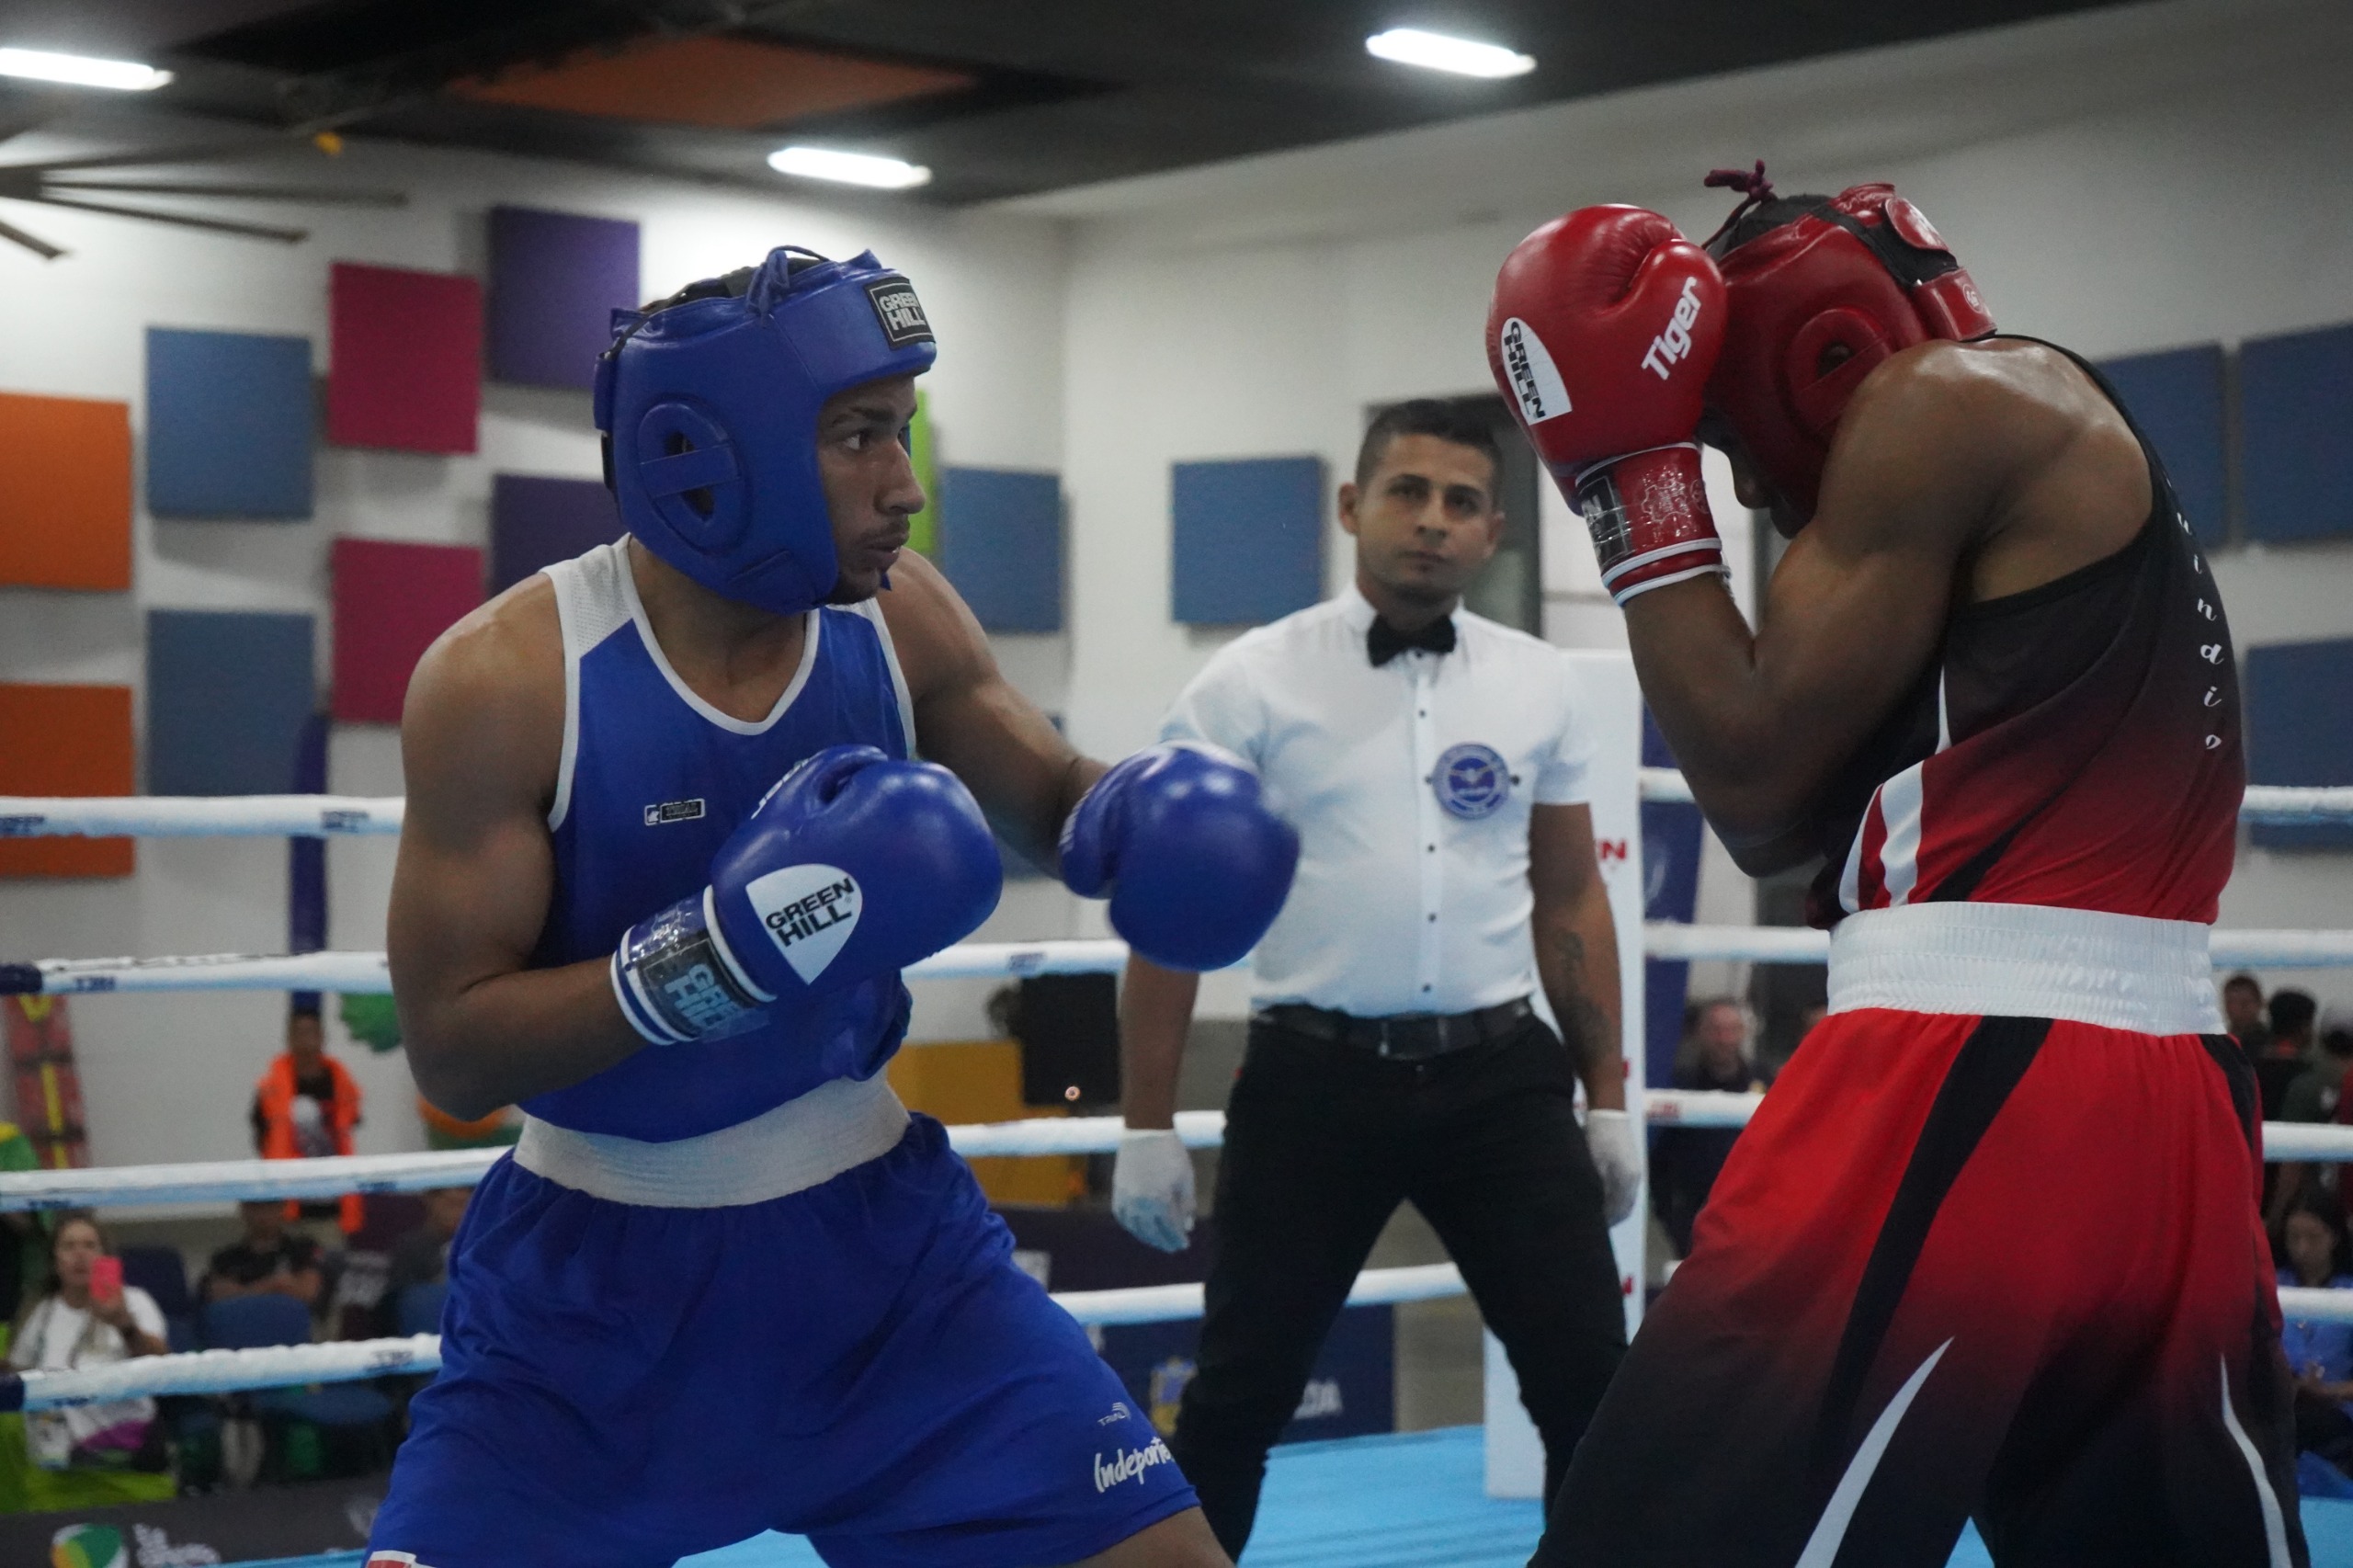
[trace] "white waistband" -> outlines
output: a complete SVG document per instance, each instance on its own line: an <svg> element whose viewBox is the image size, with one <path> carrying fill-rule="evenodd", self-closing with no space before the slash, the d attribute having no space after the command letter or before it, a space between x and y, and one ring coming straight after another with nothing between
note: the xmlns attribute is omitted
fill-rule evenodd
<svg viewBox="0 0 2353 1568"><path fill-rule="evenodd" d="M2206 925L2053 907L1961 902L1924 903L1848 915L1832 933L1827 1007L1834 1013L1881 1007L1925 1013L2051 1017L2158 1035L2221 1032Z"/></svg>
<svg viewBox="0 0 2353 1568"><path fill-rule="evenodd" d="M513 1154L517 1165L547 1179L608 1201L652 1208L699 1209L756 1204L813 1187L891 1151L903 1137L910 1117L887 1083L880 1076L867 1080L835 1079L749 1120L703 1135L663 1143L565 1129L528 1117Z"/></svg>

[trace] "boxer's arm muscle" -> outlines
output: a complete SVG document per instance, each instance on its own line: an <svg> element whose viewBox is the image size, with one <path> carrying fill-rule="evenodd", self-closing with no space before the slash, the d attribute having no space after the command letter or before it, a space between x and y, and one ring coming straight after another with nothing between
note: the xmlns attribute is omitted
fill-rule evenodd
<svg viewBox="0 0 2353 1568"><path fill-rule="evenodd" d="M1529 879L1533 894L1532 933L1540 979L1586 1090L1588 1104L1599 1109L1624 1108L1624 1074L1621 1063L1620 984L1615 922L1598 865L1590 807L1581 804L1533 806L1529 829Z"/></svg>
<svg viewBox="0 0 2353 1568"><path fill-rule="evenodd" d="M1042 869L1057 866L1057 842L1063 820L1104 767L1078 754L1040 710L1004 679L975 617L932 563L909 551L893 566L892 588L878 599L910 688L922 756L949 768L970 789L995 829Z"/></svg>
<svg viewBox="0 0 2353 1568"><path fill-rule="evenodd" d="M612 996L604 959L539 971L526 968L549 911L554 878L552 846L546 819L563 730L563 663L551 592L540 579L460 621L428 650L411 683L402 725L407 801L389 914L388 950L403 1035L418 1087L438 1108L466 1119L591 1076L642 1047Z"/></svg>
<svg viewBox="0 0 2353 1568"><path fill-rule="evenodd" d="M1644 695L1709 820L1745 869L1758 874L1801 859L1813 848L1798 830L1819 791L1919 676L1941 637L1964 560L2048 433L2019 418L2004 389L1955 354L1912 352L1875 371L1847 409L1825 470L1817 516L1791 542L1769 585L1761 627L1754 635L1717 582L1699 579L1643 594L1626 607L1630 640Z"/></svg>

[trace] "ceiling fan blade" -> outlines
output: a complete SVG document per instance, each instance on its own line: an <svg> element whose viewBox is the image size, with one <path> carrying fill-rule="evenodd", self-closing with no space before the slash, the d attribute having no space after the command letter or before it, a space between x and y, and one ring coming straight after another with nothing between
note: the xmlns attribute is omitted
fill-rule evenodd
<svg viewBox="0 0 2353 1568"><path fill-rule="evenodd" d="M39 255L45 260L52 260L68 254L65 250L0 220L0 238L12 242Z"/></svg>
<svg viewBox="0 0 2353 1568"><path fill-rule="evenodd" d="M42 180L43 189L84 192L164 195L214 199L297 200L330 204L390 207L404 207L409 199L404 192L377 189L344 189L334 187L224 184L199 184L160 181L123 181L69 178Z"/></svg>
<svg viewBox="0 0 2353 1568"><path fill-rule="evenodd" d="M32 199L54 206L292 244L307 239L309 231L188 215L84 200L54 194L44 194Z"/></svg>
<svg viewBox="0 0 2353 1568"><path fill-rule="evenodd" d="M160 148L6 165L17 169L30 168L48 174L102 168L153 166L242 157L285 151L301 144L278 136L180 148Z"/></svg>

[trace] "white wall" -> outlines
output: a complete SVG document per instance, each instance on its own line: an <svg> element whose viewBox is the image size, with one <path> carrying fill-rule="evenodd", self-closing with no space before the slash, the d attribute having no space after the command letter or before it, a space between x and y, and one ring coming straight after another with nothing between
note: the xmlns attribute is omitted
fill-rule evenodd
<svg viewBox="0 0 2353 1568"><path fill-rule="evenodd" d="M1490 390L1480 335L1495 267L1527 231L1571 205L1612 199L1659 207L1694 234L1711 230L1730 203L1699 184L1705 169L1765 155L1783 190L1833 189L1870 177L1893 178L1954 240L2006 327L2056 337L2095 356L2302 328L2353 319L2353 115L2340 86L2353 58L2353 18L2343 7L2304 3L2216 5L2200 1L2114 11L1161 176L1008 204L1074 222L1067 315L1066 476L1074 520L1072 724L1081 743L1112 756L1147 742L1161 708L1223 638L1169 621L1168 465L1183 459L1314 452L1340 477L1370 403ZM2242 644L2353 632L2353 544L2220 551L2216 564ZM2223 909L2233 923L2345 925L2353 906L2353 858L2246 852ZM1623 634L1581 577L1583 544L1554 510L1546 528L1549 632L1573 645L1611 645ZM1702 877L1702 920L1748 919L1749 884L1712 848ZM1329 528L1326 576L1336 585L1349 570L1347 540ZM2353 996L2353 976L2307 975L2322 993ZM1706 972L1694 979L1712 990L1738 976Z"/></svg>
<svg viewBox="0 0 2353 1568"><path fill-rule="evenodd" d="M1554 107L943 215L891 203L773 199L553 164L353 142L336 176L409 190L406 210L316 213L317 238L290 249L12 205L7 215L75 248L52 265L0 248L0 298L10 304L0 389L129 400L138 426L146 324L308 333L324 369L325 269L333 258L480 271L484 209L500 200L635 219L644 225L644 288L653 294L790 240L835 250L870 244L917 278L944 343L931 387L945 461L1063 471L1071 522L1068 637L1007 640L1006 668L1091 751L1113 756L1149 741L1163 706L1222 639L1169 621L1168 465L1182 459L1313 452L1340 478L1371 403L1489 390L1479 335L1495 265L1537 222L1586 200L1639 200L1703 233L1726 204L1696 186L1703 169L1766 154L1786 189L1892 176L1953 236L2005 324L2103 355L2353 320L2353 113L2339 87L2353 62L2353 14L2313 0L2197 1L2132 8ZM585 397L491 386L476 458L321 451L317 517L301 525L137 521L135 590L127 596L0 590L0 679L139 683L146 608L301 608L318 614L326 671L325 549L335 533L483 543L492 472L595 473ZM74 1004L100 1160L110 1163L234 1153L246 1091L278 1032L276 995L77 999ZM284 943L284 855L277 844L149 841L129 881L0 885L0 956L275 950ZM2353 544L2220 551L2215 562L2243 644L2353 633ZM2228 923L2353 925L2353 858L2248 854L2223 903ZM380 945L390 846L344 842L332 851L333 942ZM1617 631L1579 575L1579 541L1554 512L1546 562L1555 636L1595 645ZM984 937L1099 932L1100 910L1032 882L1015 885ZM387 728L343 726L335 739L332 786L358 793L397 790L396 742ZM347 1051L375 1096L369 1149L414 1143L403 1061ZM985 983L923 987L918 1037L978 1033ZM1718 857L1703 874L1702 919L1745 918L1747 885ZM1351 565L1336 527L1327 537L1326 578L1336 586ZM1213 983L1207 1011L1238 1011L1241 983ZM2353 997L2353 976L2309 975L2323 996ZM260 173L318 179L298 156ZM60 145L27 137L12 156Z"/></svg>
<svg viewBox="0 0 2353 1568"><path fill-rule="evenodd" d="M870 246L916 278L946 349L928 384L943 461L1051 470L1061 456L1061 231L1050 221L726 191L576 166L356 141L335 165L307 152L255 165L263 178L392 187L412 198L402 210L304 209L313 238L292 248L12 204L7 217L72 249L53 263L0 244L0 299L8 302L0 389L129 402L135 433L143 431L143 332L150 324L306 334L325 371L327 267L335 259L483 274L486 209L502 202L631 219L642 225L642 286L651 297L793 242L837 255ZM138 510L132 591L100 595L0 588L0 680L142 685L143 612L152 608L301 610L317 616L321 684L332 665L326 553L337 534L486 545L492 474L501 472L596 477L599 462L585 393L487 385L478 454L456 458L319 448L315 517L304 523L158 521ZM77 996L72 1005L97 1161L107 1164L235 1155L246 1142L243 1108L280 1033L281 995ZM283 950L286 939L286 854L279 841L147 840L131 880L0 883L0 954L12 957ZM331 945L381 948L392 842L349 839L330 849ZM421 1146L404 1055L376 1057L330 1028L369 1099L363 1152ZM397 735L390 725L337 725L331 746L331 790L361 794L400 793ZM1017 639L1007 666L1048 707L1061 705L1060 639ZM85 122L76 134L11 142L11 156L153 142L156 131ZM1069 900L1019 889L995 923L1008 935L1061 934ZM926 996L926 1023L953 1032L978 1006Z"/></svg>

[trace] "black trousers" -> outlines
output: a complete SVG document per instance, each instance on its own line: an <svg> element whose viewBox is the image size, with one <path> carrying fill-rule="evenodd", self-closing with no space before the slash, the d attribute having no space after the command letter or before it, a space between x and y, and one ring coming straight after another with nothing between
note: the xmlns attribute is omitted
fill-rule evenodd
<svg viewBox="0 0 2353 1568"><path fill-rule="evenodd" d="M1222 1546L1237 1559L1253 1526L1267 1452L1298 1405L1318 1349L1381 1232L1401 1201L1411 1199L1443 1241L1517 1371L1524 1402L1546 1445L1548 1499L1625 1350L1623 1305L1597 1174L1572 1107L1575 1078L1566 1048L1540 1019L1506 1039L1420 1062L1395 1062L1256 1020L1230 1103L1213 1217L1216 1242L1196 1375L1185 1389L1172 1447Z"/></svg>

